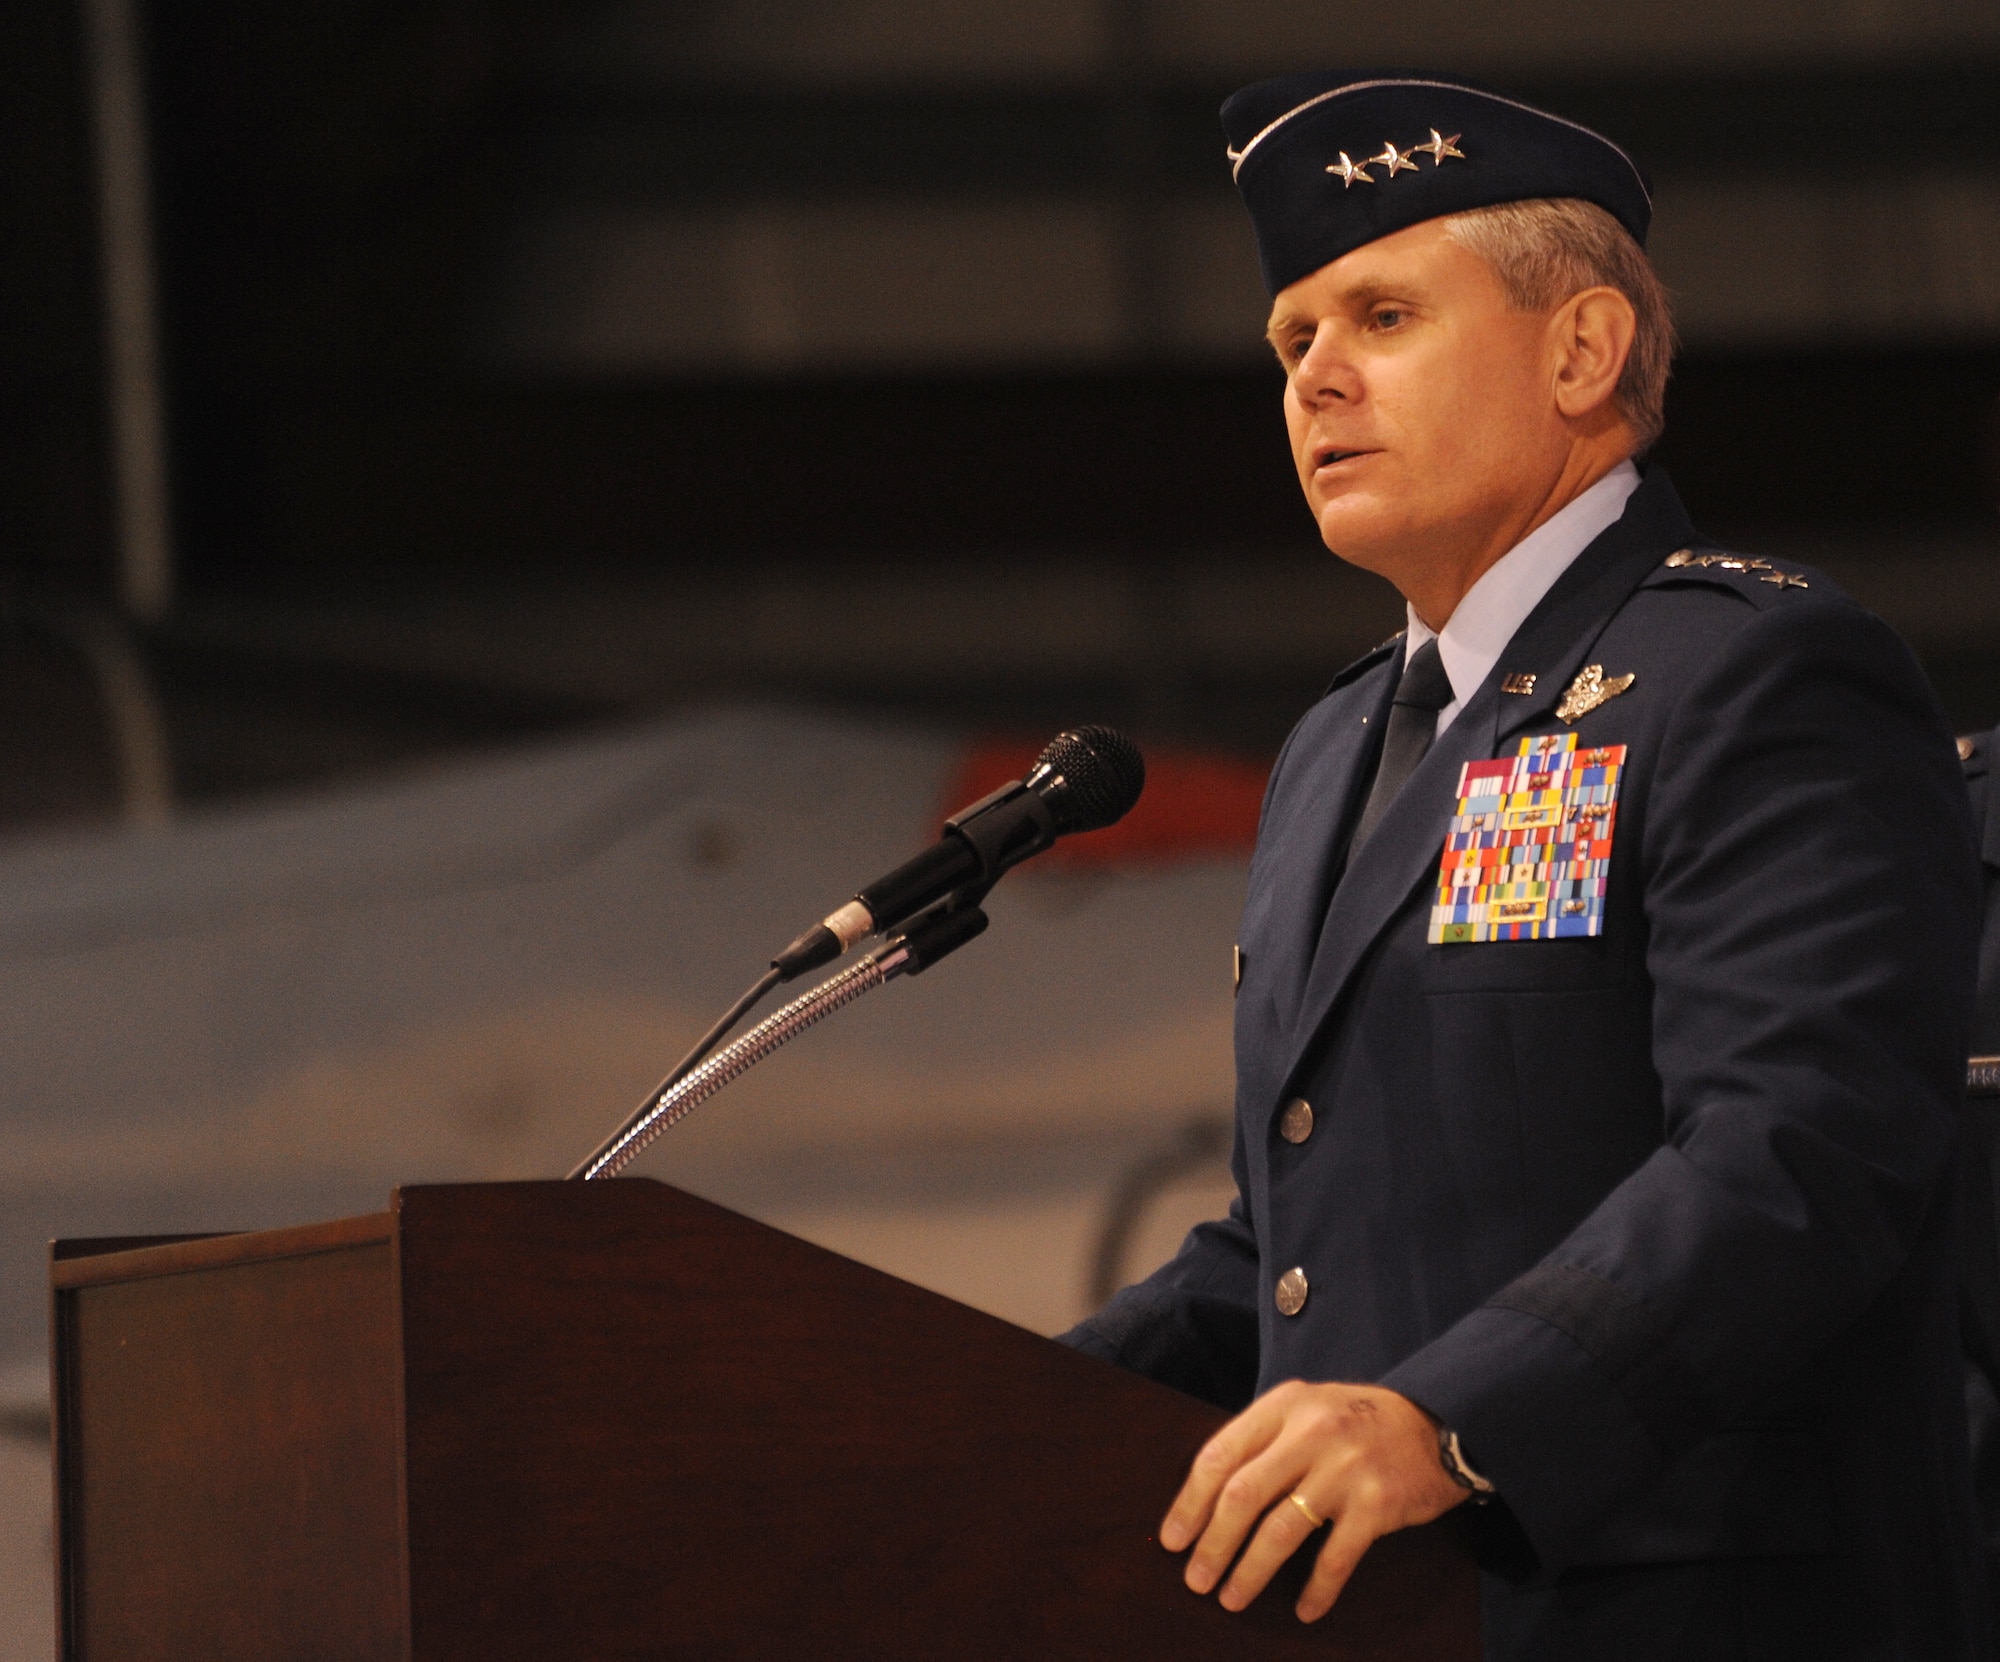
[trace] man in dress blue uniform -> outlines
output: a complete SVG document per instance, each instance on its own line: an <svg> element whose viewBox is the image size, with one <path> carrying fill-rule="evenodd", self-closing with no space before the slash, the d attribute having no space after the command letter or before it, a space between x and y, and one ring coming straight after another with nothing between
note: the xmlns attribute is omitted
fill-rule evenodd
<svg viewBox="0 0 2000 1662"><path fill-rule="evenodd" d="M1722 550L1695 532L1664 473L1638 464L1657 433L1672 330L1643 248L1651 207L1645 178L1617 145L1558 117L1437 77L1296 76L1240 92L1222 112L1232 166L1258 235L1299 478L1330 550L1393 581L1408 601L1408 630L1343 672L1288 740L1271 777L1238 945L1236 1203L1068 1338L1081 1348L1243 1411L1203 1449L1161 1529L1193 1588L1240 1609L1324 1525L1298 1614L1323 1614L1372 1540L1459 1507L1482 1560L1486 1652L1504 1658L1969 1658L1990 1646L1972 1521L1952 1263L1952 1177L1975 960L1979 884L1952 739L1917 667L1895 635L1812 571Z"/></svg>

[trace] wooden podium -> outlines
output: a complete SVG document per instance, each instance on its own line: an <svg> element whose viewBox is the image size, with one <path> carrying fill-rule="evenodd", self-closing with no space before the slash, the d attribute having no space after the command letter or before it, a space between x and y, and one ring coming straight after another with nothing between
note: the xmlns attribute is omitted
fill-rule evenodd
<svg viewBox="0 0 2000 1662"><path fill-rule="evenodd" d="M1471 1662L1479 1655L1476 1577L1444 1527L1412 1531L1377 1544L1332 1616L1308 1628L1290 1613L1304 1561L1240 1617L1188 1592L1152 1534L1194 1451L1224 1416L1208 1406L652 1181L405 1187L387 1213L318 1226L165 1243L57 1242L52 1264L61 1657L79 1662L653 1659L1326 1657Z"/></svg>

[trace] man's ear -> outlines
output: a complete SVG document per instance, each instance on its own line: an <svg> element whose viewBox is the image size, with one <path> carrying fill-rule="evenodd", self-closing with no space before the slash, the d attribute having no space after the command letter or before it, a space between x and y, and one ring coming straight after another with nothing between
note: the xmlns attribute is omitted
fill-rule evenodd
<svg viewBox="0 0 2000 1662"><path fill-rule="evenodd" d="M1636 313L1629 299L1615 288L1600 285L1580 292L1559 308L1551 320L1555 353L1555 394L1558 410L1567 420L1585 420L1612 407L1617 385L1631 351L1636 331Z"/></svg>

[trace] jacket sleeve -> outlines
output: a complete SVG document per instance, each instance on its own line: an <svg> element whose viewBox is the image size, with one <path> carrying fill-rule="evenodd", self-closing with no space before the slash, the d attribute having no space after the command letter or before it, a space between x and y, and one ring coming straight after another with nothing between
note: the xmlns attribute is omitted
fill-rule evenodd
<svg viewBox="0 0 2000 1662"><path fill-rule="evenodd" d="M1741 1418L1861 1315L1902 1264L1948 1178L1958 1130L1979 901L1969 816L1950 741L1916 663L1886 626L1844 601L1762 610L1717 650L1686 691L1662 738L1638 845L1653 1000L1653 1052L1664 1108L1663 1143L1543 1260L1383 1379L1460 1432L1470 1458L1498 1485L1546 1571L1573 1559L1596 1521L1699 1439Z"/></svg>
<svg viewBox="0 0 2000 1662"><path fill-rule="evenodd" d="M1248 1405L1254 1394L1258 1370L1257 1250L1243 1195L1243 1153L1240 1127L1232 1159L1240 1192L1226 1217L1194 1227L1174 1258L1147 1279L1122 1290L1100 1311L1059 1337L1063 1343L1233 1411Z"/></svg>

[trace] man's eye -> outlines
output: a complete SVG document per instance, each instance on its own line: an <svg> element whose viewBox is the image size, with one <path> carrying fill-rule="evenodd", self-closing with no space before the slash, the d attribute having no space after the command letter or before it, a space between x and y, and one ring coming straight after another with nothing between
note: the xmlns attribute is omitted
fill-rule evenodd
<svg viewBox="0 0 2000 1662"><path fill-rule="evenodd" d="M1406 315L1402 309L1390 307L1376 309L1370 320L1377 329L1393 329L1399 326L1405 321Z"/></svg>

